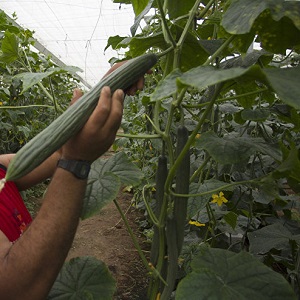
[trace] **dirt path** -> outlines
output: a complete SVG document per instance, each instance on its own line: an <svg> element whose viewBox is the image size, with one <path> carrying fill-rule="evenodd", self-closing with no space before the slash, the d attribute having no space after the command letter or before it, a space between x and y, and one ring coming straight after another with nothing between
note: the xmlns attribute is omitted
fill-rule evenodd
<svg viewBox="0 0 300 300"><path fill-rule="evenodd" d="M142 264L138 254L128 233L118 211L113 202L102 209L100 213L95 216L80 222L74 242L67 259L80 256L92 256L103 261L107 265L117 282L117 291L113 300L141 300L146 299L147 281L148 279L145 268ZM139 221L143 218L142 214L131 205L131 194L121 193L118 198L118 202L124 212L125 212L130 224L134 231L145 253L148 254L149 245L146 244L144 238L139 229Z"/></svg>

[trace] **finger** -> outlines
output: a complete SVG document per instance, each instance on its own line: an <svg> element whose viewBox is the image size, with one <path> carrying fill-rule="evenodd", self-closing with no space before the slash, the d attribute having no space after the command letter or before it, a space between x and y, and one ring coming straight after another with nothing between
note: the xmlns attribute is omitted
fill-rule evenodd
<svg viewBox="0 0 300 300"><path fill-rule="evenodd" d="M120 126L123 114L124 93L121 89L119 89L114 92L114 93L112 97L112 103L110 115L105 125L105 127L106 125L108 130L111 130L116 133Z"/></svg>
<svg viewBox="0 0 300 300"><path fill-rule="evenodd" d="M112 102L110 87L106 86L102 88L100 96L96 107L90 117L89 121L91 125L91 126L102 127L103 127L107 120L110 114Z"/></svg>
<svg viewBox="0 0 300 300"><path fill-rule="evenodd" d="M137 81L136 86L138 90L143 90L144 86L145 79L146 78L142 77Z"/></svg>
<svg viewBox="0 0 300 300"><path fill-rule="evenodd" d="M79 88L75 88L73 91L73 95L71 100L70 105L74 104L83 94L81 90Z"/></svg>

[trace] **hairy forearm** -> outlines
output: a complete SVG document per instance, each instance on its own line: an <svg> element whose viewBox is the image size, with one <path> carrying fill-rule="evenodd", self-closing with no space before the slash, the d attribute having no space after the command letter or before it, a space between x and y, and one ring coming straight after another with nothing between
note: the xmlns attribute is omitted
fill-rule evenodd
<svg viewBox="0 0 300 300"><path fill-rule="evenodd" d="M57 169L45 196L43 204L37 216L28 229L15 244L11 246L2 263L0 274L0 295L6 295L6 299L45 299L64 261L71 246L79 220L83 197L85 192L86 182L77 179L70 173L61 169Z"/></svg>

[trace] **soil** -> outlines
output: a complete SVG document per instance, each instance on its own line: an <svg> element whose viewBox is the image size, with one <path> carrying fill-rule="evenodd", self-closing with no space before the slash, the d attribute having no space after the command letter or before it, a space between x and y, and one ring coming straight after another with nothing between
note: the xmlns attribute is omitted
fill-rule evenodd
<svg viewBox="0 0 300 300"><path fill-rule="evenodd" d="M111 203L106 206L96 215L80 222L72 247L66 260L68 260L74 257L83 256L92 256L102 261L106 264L116 281L117 289L113 299L116 300L133 300L137 299L141 300L146 299L146 294L148 283L148 278L146 269L142 263L137 251L127 231L124 223L114 203ZM150 247L141 231L140 223L144 218L142 212L136 209L132 204L132 198L131 194L122 192L119 195L117 200L119 205L126 214L127 219L141 246L144 253L148 256Z"/></svg>

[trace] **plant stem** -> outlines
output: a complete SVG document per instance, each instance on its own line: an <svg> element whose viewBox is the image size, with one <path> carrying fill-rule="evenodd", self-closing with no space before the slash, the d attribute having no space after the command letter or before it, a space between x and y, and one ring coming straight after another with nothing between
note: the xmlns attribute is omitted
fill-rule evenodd
<svg viewBox="0 0 300 300"><path fill-rule="evenodd" d="M265 178L268 176L263 176L255 179L242 181L236 182L235 182L225 185L219 187L215 189L200 193L194 194L178 194L172 191L170 191L170 194L174 196L181 197L189 198L190 197L200 197L202 196L214 194L220 192L218 191L226 190L232 187L239 185L244 185L256 183L259 184L263 178Z"/></svg>
<svg viewBox="0 0 300 300"><path fill-rule="evenodd" d="M139 244L130 226L126 217L121 208L116 200L113 200L113 201L121 216L121 217L125 224L127 230L130 236L131 237L135 247L136 248L141 259L143 263L146 268L151 274L154 273L154 276L158 276L162 281L165 281L161 277L159 273L151 264L149 264L144 254L141 249Z"/></svg>
<svg viewBox="0 0 300 300"><path fill-rule="evenodd" d="M252 95L257 94L264 92L268 90L268 88L263 88L256 91L254 91L242 94L229 97L223 98L216 100L216 103L219 103L231 100L233 100L241 98ZM200 108L205 106L208 105L209 102L207 102L203 103L194 105L183 105L184 108Z"/></svg>
<svg viewBox="0 0 300 300"><path fill-rule="evenodd" d="M53 109L53 106L49 105L25 105L23 106L0 106L0 109L15 109L30 108L38 107L39 108L49 108Z"/></svg>
<svg viewBox="0 0 300 300"><path fill-rule="evenodd" d="M142 191L142 195L147 211L152 222L155 226L156 226L160 225L158 224L158 220L148 202L147 196L146 198L145 193L145 189L149 187L149 186L145 185L147 186L144 186Z"/></svg>
<svg viewBox="0 0 300 300"><path fill-rule="evenodd" d="M157 54L157 57L160 58L166 55L175 49L174 48L172 45L171 47L170 47L163 51Z"/></svg>
<svg viewBox="0 0 300 300"><path fill-rule="evenodd" d="M233 40L236 37L234 36L230 36L220 47L212 56L210 56L207 60L203 65L203 66L207 66L215 60L223 51Z"/></svg>
<svg viewBox="0 0 300 300"><path fill-rule="evenodd" d="M158 8L160 12L162 21L162 29L164 34L165 40L166 42L171 44L172 46L172 48L174 48L176 47L176 43L171 33L167 23L164 11L161 0L157 0L156 3L157 1Z"/></svg>
<svg viewBox="0 0 300 300"><path fill-rule="evenodd" d="M121 137L137 139L161 139L162 136L159 134L136 134L138 135L133 134L117 133L116 137Z"/></svg>
<svg viewBox="0 0 300 300"><path fill-rule="evenodd" d="M177 44L177 48L178 47L181 49L187 36L189 29L191 26L193 22L199 6L201 2L201 0L197 0L192 8L189 13L189 18L186 24L179 40ZM201 12L198 18L203 18L203 17L207 12L212 5L213 5L215 0L210 0L209 2Z"/></svg>

